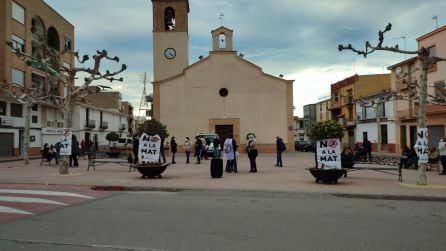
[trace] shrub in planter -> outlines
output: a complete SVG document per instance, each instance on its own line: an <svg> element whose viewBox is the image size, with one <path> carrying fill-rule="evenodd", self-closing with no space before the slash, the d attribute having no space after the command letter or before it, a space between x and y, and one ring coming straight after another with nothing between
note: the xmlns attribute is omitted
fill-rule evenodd
<svg viewBox="0 0 446 251"><path fill-rule="evenodd" d="M310 136L309 134L310 139L314 141L328 139L332 139L336 138L341 139L344 133L344 127L336 121L327 120L329 121L322 121L314 123L310 131ZM341 176L345 174L345 170L337 169L322 169L317 168L310 168L311 174L316 178L316 182L322 181L328 183L332 182L337 183L337 179L341 177ZM317 164L317 149L315 152L315 160Z"/></svg>

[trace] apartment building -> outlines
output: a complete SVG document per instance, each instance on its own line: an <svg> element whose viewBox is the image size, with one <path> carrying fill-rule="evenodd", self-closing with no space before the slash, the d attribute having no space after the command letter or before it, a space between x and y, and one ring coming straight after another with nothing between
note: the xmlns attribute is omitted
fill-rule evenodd
<svg viewBox="0 0 446 251"><path fill-rule="evenodd" d="M46 42L49 47L57 51L67 48L72 49L74 45L74 26L49 6L43 0L0 0L0 73L1 89L9 89L18 96L28 88L34 88L41 97L51 94L63 96L64 90L63 85L56 81L49 81L47 74L34 64L28 65L16 56L13 51L6 43L11 42L13 47L30 56L37 57L43 53L39 43L42 37L46 36ZM0 90L0 138L0 156L20 156L23 152L25 113L25 108L23 104L5 92ZM31 112L30 149L29 155L39 155L42 143L47 140L42 137L42 132L51 132L58 128L63 127L63 123L54 105L47 100L43 99L38 103L34 105ZM74 55L66 54L60 57L62 64L68 67L74 64Z"/></svg>

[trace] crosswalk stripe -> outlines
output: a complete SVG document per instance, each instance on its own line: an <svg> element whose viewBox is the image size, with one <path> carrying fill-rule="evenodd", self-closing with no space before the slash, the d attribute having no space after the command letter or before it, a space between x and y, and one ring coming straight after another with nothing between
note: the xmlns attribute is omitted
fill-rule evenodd
<svg viewBox="0 0 446 251"><path fill-rule="evenodd" d="M22 194L40 195L59 196L63 196L76 197L93 199L93 197L88 196L80 194L67 192L50 191L44 190L26 190L6 189L0 189L0 193Z"/></svg>
<svg viewBox="0 0 446 251"><path fill-rule="evenodd" d="M38 198L22 197L4 196L0 196L0 201L12 202L27 203L37 203L48 204L63 205L67 205L67 204L51 200L44 199Z"/></svg>
<svg viewBox="0 0 446 251"><path fill-rule="evenodd" d="M0 206L0 213L4 213L19 214L24 214L33 215L33 213L22 210L17 209L3 206Z"/></svg>

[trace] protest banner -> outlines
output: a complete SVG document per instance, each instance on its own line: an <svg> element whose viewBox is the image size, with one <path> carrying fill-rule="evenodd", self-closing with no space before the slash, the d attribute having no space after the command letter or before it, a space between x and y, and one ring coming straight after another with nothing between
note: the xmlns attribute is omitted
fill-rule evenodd
<svg viewBox="0 0 446 251"><path fill-rule="evenodd" d="M341 153L340 140L335 138L331 139L329 139L317 140L317 156L318 168L327 169L340 169L342 168L341 161Z"/></svg>
<svg viewBox="0 0 446 251"><path fill-rule="evenodd" d="M414 148L416 151L418 158L418 162L419 164L424 163L428 163L428 157L429 153L428 146L428 128L419 128L417 134L417 140L415 144Z"/></svg>
<svg viewBox="0 0 446 251"><path fill-rule="evenodd" d="M64 128L62 132L60 144L60 155L71 155L72 143L72 133L71 129L67 128Z"/></svg>
<svg viewBox="0 0 446 251"><path fill-rule="evenodd" d="M139 148L138 157L141 163L159 163L161 144L161 139L159 135L151 136L146 135L148 134L143 133L140 138L139 141Z"/></svg>

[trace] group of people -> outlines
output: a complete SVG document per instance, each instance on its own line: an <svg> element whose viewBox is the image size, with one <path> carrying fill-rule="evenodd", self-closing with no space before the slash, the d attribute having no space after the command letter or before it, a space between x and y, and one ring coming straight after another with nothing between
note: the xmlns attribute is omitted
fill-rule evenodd
<svg viewBox="0 0 446 251"><path fill-rule="evenodd" d="M232 134L222 143L217 135L212 141L213 147L212 157L217 158L221 157L221 152L223 152L223 157L226 161L225 171L229 173L237 173L237 167L238 147L237 143ZM197 135L193 144L189 137L185 137L183 147L186 157L186 164L190 164L190 156L193 149L196 158L196 164L200 164L203 159L208 159L208 148L211 142L207 142L205 138L199 135ZM251 133L248 137L246 147L246 152L250 161L250 172L254 173L257 172L257 168L256 159L258 155L257 144L256 137ZM276 136L277 161L275 166L283 168L282 153L287 150L282 138ZM175 156L178 149L178 144L173 136L170 141L170 150L172 154L172 159L171 163L175 165Z"/></svg>
<svg viewBox="0 0 446 251"><path fill-rule="evenodd" d="M60 158L60 143L58 143L54 145L50 145L47 143L45 143L42 150L42 157L46 159L49 163L53 159L55 160L56 164L57 164ZM69 157L69 166L72 167L78 167L78 157L81 152L79 143L75 135L72 136L71 149L71 154Z"/></svg>

